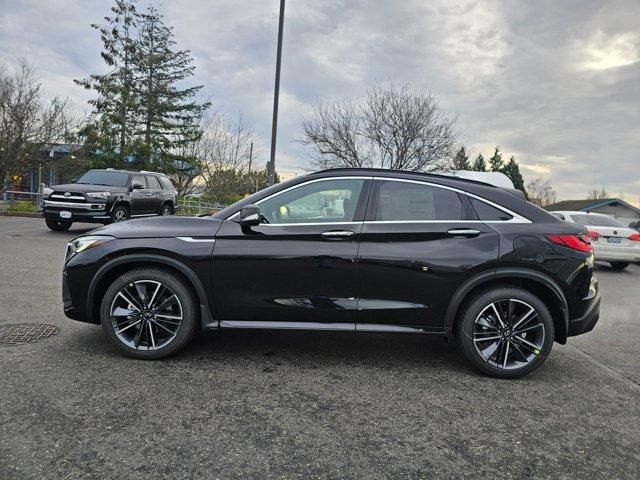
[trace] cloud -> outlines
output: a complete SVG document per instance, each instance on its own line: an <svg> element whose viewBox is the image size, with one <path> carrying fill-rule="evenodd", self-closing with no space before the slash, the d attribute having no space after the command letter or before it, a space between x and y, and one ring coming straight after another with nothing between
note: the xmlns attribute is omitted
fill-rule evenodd
<svg viewBox="0 0 640 480"><path fill-rule="evenodd" d="M490 155L494 145L500 145L506 155L515 154L527 178L540 175L550 178L561 198L581 198L592 186L603 186L635 202L639 200L640 144L640 3L635 0L584 0L579 3L550 0L527 2L516 0L407 0L400 2L365 0L297 0L286 5L278 148L278 169L287 173L303 172L307 161L303 147L298 143L300 118L308 113L318 98L361 96L372 82L390 80L432 90L446 110L459 115L459 126L468 149ZM197 67L195 82L205 85L204 96L211 97L217 108L230 115L242 111L262 138L258 162L266 162L269 155L278 7L277 0L165 0L158 2L182 47L191 50ZM71 81L105 69L99 57L99 36L88 26L108 13L110 2L101 0L4 0L0 18L0 61L11 62L15 56L24 55L37 65L48 93L70 97L81 109L90 95Z"/></svg>

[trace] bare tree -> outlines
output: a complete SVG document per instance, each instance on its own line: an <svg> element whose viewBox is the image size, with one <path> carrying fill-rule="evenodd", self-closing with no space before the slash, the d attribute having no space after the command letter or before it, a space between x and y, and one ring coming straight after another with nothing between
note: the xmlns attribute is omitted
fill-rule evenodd
<svg viewBox="0 0 640 480"><path fill-rule="evenodd" d="M339 167L358 167L367 166L414 171L429 171L450 169L457 137L455 129L455 118L446 114L431 93L420 90L412 91L407 84L402 86L375 84L368 91L365 97L355 100L336 100L318 103L311 115L302 120L303 137L300 141L311 148L311 165L316 168Z"/></svg>
<svg viewBox="0 0 640 480"><path fill-rule="evenodd" d="M530 202L541 207L545 207L556 202L557 195L551 184L550 180L538 177L528 182L526 186L526 191Z"/></svg>
<svg viewBox="0 0 640 480"><path fill-rule="evenodd" d="M24 172L32 162L31 160L47 145L63 141L71 121L67 101L55 98L48 102L42 100L41 84L38 80L34 68L24 59L19 59L14 70L10 70L4 65L0 65L0 179L3 185L8 176Z"/></svg>
<svg viewBox="0 0 640 480"><path fill-rule="evenodd" d="M595 188L591 189L587 194L587 199L590 200L597 200L606 199L610 197L608 192L607 191L605 187L599 188L601 189Z"/></svg>

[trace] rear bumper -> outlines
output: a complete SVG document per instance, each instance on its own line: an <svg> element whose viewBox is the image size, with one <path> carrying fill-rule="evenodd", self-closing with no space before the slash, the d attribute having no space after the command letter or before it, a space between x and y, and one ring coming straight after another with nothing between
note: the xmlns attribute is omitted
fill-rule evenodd
<svg viewBox="0 0 640 480"><path fill-rule="evenodd" d="M569 323L568 336L574 336L589 332L594 329L595 326L599 319L600 312L601 296L598 288L596 290L595 295L589 300L589 304L584 314L580 317L571 319Z"/></svg>
<svg viewBox="0 0 640 480"><path fill-rule="evenodd" d="M608 245L594 245L594 253L596 261L640 261L640 245L627 246L629 245L622 246Z"/></svg>

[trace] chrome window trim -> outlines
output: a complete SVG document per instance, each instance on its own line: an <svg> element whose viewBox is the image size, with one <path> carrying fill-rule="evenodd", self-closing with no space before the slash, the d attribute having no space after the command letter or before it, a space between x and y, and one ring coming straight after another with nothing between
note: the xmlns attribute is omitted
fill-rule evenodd
<svg viewBox="0 0 640 480"><path fill-rule="evenodd" d="M354 222L332 222L280 223L262 224L259 226L309 226L324 225L357 224L361 223L368 224L397 224L466 223L503 224L509 223L516 224L531 224L531 220L485 198L457 188L425 181L387 177L365 176L343 176L339 177L329 177L311 180L293 186L264 198L255 203L259 205L263 202L293 189L304 186L308 184L322 181L335 180L355 179L391 181L424 185L451 191L474 198L502 211L512 216L510 220L483 220L479 219L473 220L389 220ZM230 220L239 215L238 211L224 220Z"/></svg>
<svg viewBox="0 0 640 480"><path fill-rule="evenodd" d="M369 180L373 178L370 176L343 176L339 177L329 177L314 179L289 187L286 189L272 194L266 197L255 203L255 205L259 205L263 202L294 189L314 183L323 181L338 180L356 179L361 180ZM232 220L234 217L239 215L239 211L224 219L226 220ZM290 223L292 224L286 223L288 224L267 224L270 225L303 225L300 223ZM360 222L342 222L345 223L362 223ZM326 222L319 222L320 224L324 224Z"/></svg>
<svg viewBox="0 0 640 480"><path fill-rule="evenodd" d="M379 221L367 221L366 223L433 223L471 222L478 223L513 223L528 224L532 223L530 220L502 206L484 198L466 191L453 187L423 181L385 177L373 177L374 180L379 180L409 183L424 185L447 190L453 191L457 193L471 197L488 204L512 216L510 220L484 220L480 219L474 220L417 220Z"/></svg>
<svg viewBox="0 0 640 480"><path fill-rule="evenodd" d="M276 226L280 227L287 226L320 226L324 225L328 226L339 225L359 225L365 222L362 221L357 222L315 222L293 223L267 223L258 225L257 227L272 227Z"/></svg>

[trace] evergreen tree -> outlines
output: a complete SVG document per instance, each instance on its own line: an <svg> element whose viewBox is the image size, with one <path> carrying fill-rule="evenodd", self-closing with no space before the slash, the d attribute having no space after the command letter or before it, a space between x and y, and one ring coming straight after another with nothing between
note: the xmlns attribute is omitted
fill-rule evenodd
<svg viewBox="0 0 640 480"><path fill-rule="evenodd" d="M466 150L463 145L457 152L453 159L453 166L455 170L471 170L471 166L469 160Z"/></svg>
<svg viewBox="0 0 640 480"><path fill-rule="evenodd" d="M490 171L495 172L501 172L504 167L504 163L502 159L502 154L500 151L500 147L496 145L493 156L489 160L489 165Z"/></svg>
<svg viewBox="0 0 640 480"><path fill-rule="evenodd" d="M183 144L195 141L203 134L198 125L198 120L210 105L209 103L200 104L193 99L203 85L180 88L178 86L193 75L194 68L189 50L177 50L172 27L167 26L162 15L152 6L148 6L146 12L140 15L139 36L134 61L138 81L136 85L139 104L137 109L141 150L141 154L148 164L157 163L165 152L170 151Z"/></svg>
<svg viewBox="0 0 640 480"><path fill-rule="evenodd" d="M483 155L480 153L474 161L472 165L471 170L474 171L484 172L487 170L487 166L485 161Z"/></svg>
<svg viewBox="0 0 640 480"><path fill-rule="evenodd" d="M521 174L519 169L519 165L516 160L514 156L511 156L509 160L504 167L502 171L506 176L510 178L516 189L520 190L526 194L524 180Z"/></svg>
<svg viewBox="0 0 640 480"><path fill-rule="evenodd" d="M133 60L136 52L135 30L139 19L135 6L137 0L115 0L115 6L111 8L112 15L105 17L106 25L91 24L92 28L99 30L103 46L101 57L112 70L104 75L92 75L87 79L74 81L86 89L95 90L99 97L88 102L94 107L95 122L88 125L83 132L91 150L113 160L119 160L121 167L130 152L130 140L134 130L136 102L134 91L135 80Z"/></svg>

